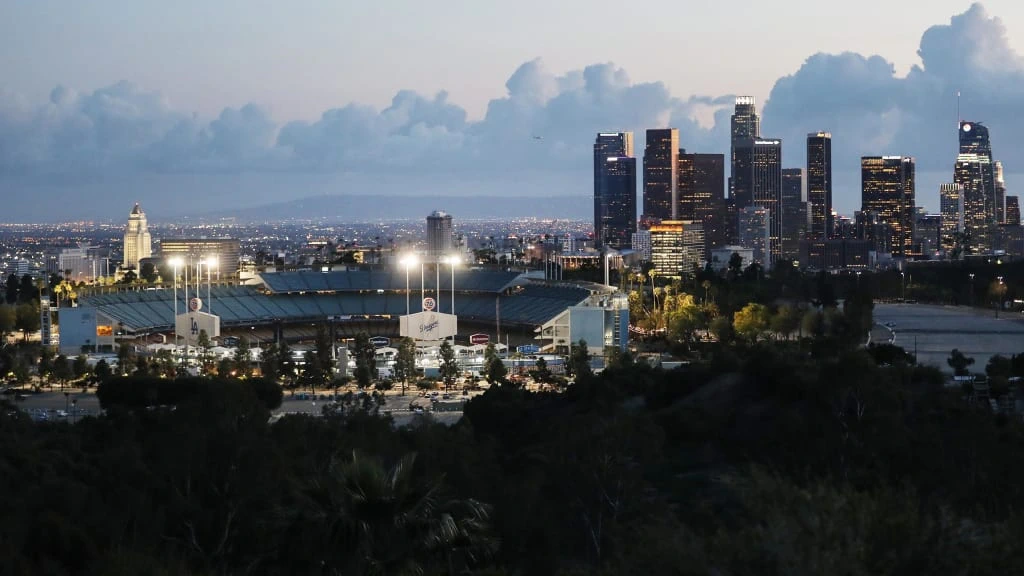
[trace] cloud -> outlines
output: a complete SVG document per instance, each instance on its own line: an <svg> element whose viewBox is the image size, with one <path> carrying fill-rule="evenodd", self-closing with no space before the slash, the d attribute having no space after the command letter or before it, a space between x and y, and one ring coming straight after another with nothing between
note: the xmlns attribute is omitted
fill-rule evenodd
<svg viewBox="0 0 1024 576"><path fill-rule="evenodd" d="M226 109L216 118L208 121L172 108L160 95L123 82L85 94L58 86L44 103L32 103L12 92L0 90L0 187L4 176L24 182L74 182L124 173L186 175L279 174L362 175L360 182L389 181L406 174L414 186L420 173L433 182L502 182L506 190L527 173L551 175L551 182L579 182L570 192L585 194L589 188L589 161L595 132L632 129L641 155L645 128L679 127L682 146L692 151L728 153L732 95L674 96L662 82L633 82L624 69L608 62L562 73L550 73L539 58L520 65L507 79L504 95L489 102L484 117L474 121L444 91L430 96L403 89L382 109L353 103L323 112L318 120L277 123L256 103ZM962 90L964 117L989 124L997 157L1024 157L1024 142L1014 137L1024 131L1024 116L1017 114L1024 91L1024 60L1010 48L1002 22L977 3L945 24L932 26L921 37L918 65L902 78L883 56L851 53L811 55L795 73L778 79L762 112L762 134L785 140L785 164L798 167L804 160L803 144L806 133L823 129L833 132L836 169L854 171L862 154L903 154L917 156L920 170L950 171L954 152L955 91Z"/></svg>

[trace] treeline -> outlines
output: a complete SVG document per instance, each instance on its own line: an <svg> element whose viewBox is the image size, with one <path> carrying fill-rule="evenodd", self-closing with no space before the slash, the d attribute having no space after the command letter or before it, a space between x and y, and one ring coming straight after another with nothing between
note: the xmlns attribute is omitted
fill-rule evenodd
<svg viewBox="0 0 1024 576"><path fill-rule="evenodd" d="M1010 574L1024 566L1024 424L964 400L961 390L944 388L944 376L893 347L808 349L783 341L705 346L700 360L672 373L649 368L620 355L600 376L581 372L564 393L535 393L498 385L466 405L464 420L449 428L424 418L397 428L376 402L352 403L321 418L286 416L271 424L266 386L234 381L110 379L99 390L107 415L82 419L77 425L37 423L6 409L0 417L0 574L428 574L540 575L703 574Z"/></svg>

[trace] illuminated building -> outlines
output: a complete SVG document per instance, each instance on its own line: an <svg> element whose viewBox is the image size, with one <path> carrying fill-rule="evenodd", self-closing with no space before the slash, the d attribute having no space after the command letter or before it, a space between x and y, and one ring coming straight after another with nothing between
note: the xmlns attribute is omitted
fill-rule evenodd
<svg viewBox="0 0 1024 576"><path fill-rule="evenodd" d="M964 200L962 187L955 183L945 183L940 186L941 246L948 252L955 248L956 235L964 231Z"/></svg>
<svg viewBox="0 0 1024 576"><path fill-rule="evenodd" d="M1006 203L1006 225L1019 226L1021 225L1020 213L1019 197L1015 195L1009 195L1005 197Z"/></svg>
<svg viewBox="0 0 1024 576"><path fill-rule="evenodd" d="M1006 202L1006 186L1003 171L1003 166L1001 161L996 161L993 163L994 171L995 214L995 219L998 224L1007 223Z"/></svg>
<svg viewBox="0 0 1024 576"><path fill-rule="evenodd" d="M799 260L799 242L808 236L811 215L810 210L810 203L806 201L807 195L805 172L803 168L791 168L782 170L782 186L780 215L781 225L780 258L791 260Z"/></svg>
<svg viewBox="0 0 1024 576"><path fill-rule="evenodd" d="M726 219L724 191L725 180L724 163L724 154L688 154L681 149L678 156L677 199L676 219L681 220L702 221L705 237L705 253L709 253L710 249L727 244L729 236Z"/></svg>
<svg viewBox="0 0 1024 576"><path fill-rule="evenodd" d="M650 228L651 261L659 276L678 278L684 275L691 275L702 267L704 263L704 232L701 222L666 220Z"/></svg>
<svg viewBox="0 0 1024 576"><path fill-rule="evenodd" d="M806 200L811 203L811 212L810 217L811 223L808 235L814 239L825 239L834 235L834 223L832 219L832 191L831 134L827 132L808 133L807 140L807 193Z"/></svg>
<svg viewBox="0 0 1024 576"><path fill-rule="evenodd" d="M963 121L959 122L959 153L954 169L954 182L962 186L964 199L964 231L969 237L969 242L965 249L969 254L985 254L993 249L995 226L999 221L1003 209L997 207L995 174L988 128L981 123Z"/></svg>
<svg viewBox="0 0 1024 576"><path fill-rule="evenodd" d="M633 251L640 255L642 261L651 261L651 235L649 230L639 230L632 234L632 247Z"/></svg>
<svg viewBox="0 0 1024 576"><path fill-rule="evenodd" d="M197 265L200 260L216 259L216 268L211 268L213 278L230 279L237 277L239 270L240 243L238 239L222 238L167 238L160 241L161 255L165 262L176 256L183 258L185 264ZM205 266L202 270L203 276L208 275Z"/></svg>
<svg viewBox="0 0 1024 576"><path fill-rule="evenodd" d="M749 164L743 163L741 158L737 158L737 148L748 141L760 137L760 123L756 108L756 103L754 98L750 96L738 96L735 101L734 113L731 117L731 131L729 196L735 200L737 209L750 205L751 192L750 188L752 184L749 179Z"/></svg>
<svg viewBox="0 0 1024 576"><path fill-rule="evenodd" d="M676 219L677 203L679 136L677 128L668 129L650 129L646 131L646 143L643 161L643 216L667 220Z"/></svg>
<svg viewBox="0 0 1024 576"><path fill-rule="evenodd" d="M769 237L769 244L763 264L769 269L780 254L781 238L782 164L782 141L777 139L758 139L753 141L752 170L753 195L752 204L766 210L768 215Z"/></svg>
<svg viewBox="0 0 1024 576"><path fill-rule="evenodd" d="M861 162L862 190L862 211L870 211L876 213L881 221L889 225L891 253L895 258L904 258L913 252L913 232L915 213L915 163L913 158L898 156L882 156L880 157L862 157Z"/></svg>
<svg viewBox="0 0 1024 576"><path fill-rule="evenodd" d="M149 231L145 214L137 202L131 211L124 235L123 250L123 269L128 270L137 270L141 259L148 258L152 255L151 235Z"/></svg>
<svg viewBox="0 0 1024 576"><path fill-rule="evenodd" d="M771 258L770 249L769 214L766 209L756 206L749 206L738 210L738 233L739 245L752 250L753 260L763 266L770 262Z"/></svg>
<svg viewBox="0 0 1024 576"><path fill-rule="evenodd" d="M636 229L636 160L633 154L633 136L631 132L621 133L598 133L594 146L594 218L595 242L600 246L606 246L617 249L630 247L632 234Z"/></svg>
<svg viewBox="0 0 1024 576"><path fill-rule="evenodd" d="M433 211L427 218L426 232L427 242L427 254L429 258L436 260L445 256L452 250L453 238L453 219L451 215L442 211Z"/></svg>

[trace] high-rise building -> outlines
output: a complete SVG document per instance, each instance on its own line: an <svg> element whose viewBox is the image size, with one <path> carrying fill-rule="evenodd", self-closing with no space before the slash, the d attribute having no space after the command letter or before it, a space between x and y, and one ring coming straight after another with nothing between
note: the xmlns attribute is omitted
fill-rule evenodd
<svg viewBox="0 0 1024 576"><path fill-rule="evenodd" d="M805 170L801 168L782 169L782 184L780 218L781 226L780 257L789 260L798 260L800 252L800 241L808 236L810 215L806 184Z"/></svg>
<svg viewBox="0 0 1024 576"><path fill-rule="evenodd" d="M599 246L606 246L617 249L630 247L632 234L636 231L636 160L633 154L633 136L631 132L621 133L598 133L594 148L594 215L595 243Z"/></svg>
<svg viewBox="0 0 1024 576"><path fill-rule="evenodd" d="M738 96L735 101L734 113L731 117L731 133L729 194L730 198L738 198L736 205L737 209L750 205L751 193L750 189L751 183L748 177L749 163L744 163L737 155L737 148L741 146L746 147L747 142L760 137L760 121L756 109L756 103L753 96ZM736 165L739 160L741 165Z"/></svg>
<svg viewBox="0 0 1024 576"><path fill-rule="evenodd" d="M933 257L940 249L942 221L941 215L935 214L927 214L923 207L918 207L915 217L915 228L914 228L916 251L920 254L927 257Z"/></svg>
<svg viewBox="0 0 1024 576"><path fill-rule="evenodd" d="M240 243L238 239L228 238L166 238L161 240L160 245L161 255L165 262L174 257L181 257L186 265L201 266L200 272L204 277L209 273L213 279L231 279L237 277L239 271L240 249ZM202 261L215 262L215 266L203 266L198 263Z"/></svg>
<svg viewBox="0 0 1024 576"><path fill-rule="evenodd" d="M771 260L770 249L770 237L769 212L764 208L757 206L749 206L738 210L738 239L741 246L752 249L753 255L753 260L766 267Z"/></svg>
<svg viewBox="0 0 1024 576"><path fill-rule="evenodd" d="M705 236L705 253L709 253L712 248L727 244L729 237L726 224L724 189L725 181L724 154L688 154L681 149L678 156L677 201L676 215L679 220L692 220L702 222Z"/></svg>
<svg viewBox="0 0 1024 576"><path fill-rule="evenodd" d="M98 277L104 275L104 261L105 251L97 246L80 246L80 247L63 249L58 256L58 268L57 273L69 281L78 282L92 282Z"/></svg>
<svg viewBox="0 0 1024 576"><path fill-rule="evenodd" d="M774 259L780 256L781 236L782 172L782 141L777 139L758 139L753 141L752 172L753 195L752 200L753 205L763 208L767 211L769 220L769 244L764 265L769 268L774 264Z"/></svg>
<svg viewBox="0 0 1024 576"><path fill-rule="evenodd" d="M687 275L692 275L704 266L704 234L701 222L666 220L650 228L651 261L659 276L677 278Z"/></svg>
<svg viewBox="0 0 1024 576"><path fill-rule="evenodd" d="M945 183L940 186L941 246L948 252L954 250L958 235L964 231L964 200L962 187L955 183Z"/></svg>
<svg viewBox="0 0 1024 576"><path fill-rule="evenodd" d="M677 208L679 137L678 129L671 128L667 129L650 129L646 131L646 142L643 161L643 212L644 216L668 220L675 219Z"/></svg>
<svg viewBox="0 0 1024 576"><path fill-rule="evenodd" d="M152 244L146 216L137 202L131 211L124 235L123 248L123 269L128 270L138 270L140 259L152 257Z"/></svg>
<svg viewBox="0 0 1024 576"><path fill-rule="evenodd" d="M435 211L427 216L426 223L427 253L428 257L435 259L441 258L448 254L452 249L453 237L453 219L451 215L443 211Z"/></svg>
<svg viewBox="0 0 1024 576"><path fill-rule="evenodd" d="M1008 195L1005 197L1006 203L1006 225L1021 226L1021 218L1019 201L1019 197L1015 195Z"/></svg>
<svg viewBox="0 0 1024 576"><path fill-rule="evenodd" d="M964 198L964 232L970 239L965 249L968 253L981 254L993 250L995 230L1001 211L997 206L995 174L988 128L981 123L963 121L959 122L959 153L954 169L954 181L962 186Z"/></svg>
<svg viewBox="0 0 1024 576"><path fill-rule="evenodd" d="M913 158L898 156L883 156L879 157L862 157L861 162L862 190L862 211L875 212L881 221L889 225L891 232L891 252L894 257L902 258L910 255L913 250L913 232L916 202L915 195L915 163Z"/></svg>
<svg viewBox="0 0 1024 576"><path fill-rule="evenodd" d="M995 217L997 224L1001 224L1006 223L1007 219L1006 212L1006 187L1003 170L1003 166L1001 161L996 161L993 163L994 169L994 175L995 207L996 212Z"/></svg>
<svg viewBox="0 0 1024 576"><path fill-rule="evenodd" d="M641 261L649 262L651 259L651 234L649 230L639 230L632 234L632 247L633 251L639 254Z"/></svg>
<svg viewBox="0 0 1024 576"><path fill-rule="evenodd" d="M808 133L807 140L807 201L811 203L811 227L809 231L809 236L814 239L824 239L832 236L834 232L834 223L832 219L832 191L831 134L827 132Z"/></svg>

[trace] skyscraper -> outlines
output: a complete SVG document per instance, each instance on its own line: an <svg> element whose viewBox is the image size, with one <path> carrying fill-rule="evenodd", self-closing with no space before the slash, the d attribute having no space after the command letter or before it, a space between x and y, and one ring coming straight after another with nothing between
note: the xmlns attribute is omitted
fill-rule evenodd
<svg viewBox="0 0 1024 576"><path fill-rule="evenodd" d="M805 171L801 168L782 169L782 186L780 215L781 227L780 255L782 259L799 260L799 247L800 241L808 236L810 214L809 209L810 203L806 201L807 193Z"/></svg>
<svg viewBox="0 0 1024 576"><path fill-rule="evenodd" d="M782 177L782 141L777 139L758 139L753 141L752 152L752 204L765 209L769 219L769 244L764 262L765 266L770 268L780 253L781 233Z"/></svg>
<svg viewBox="0 0 1024 576"><path fill-rule="evenodd" d="M1019 226L1021 225L1019 197L1015 195L1009 195L1005 197L1006 201L1006 225Z"/></svg>
<svg viewBox="0 0 1024 576"><path fill-rule="evenodd" d="M427 252L428 256L435 259L439 259L449 253L452 247L453 233L452 216L446 212L440 211L433 211L427 218L426 233L427 231Z"/></svg>
<svg viewBox="0 0 1024 576"><path fill-rule="evenodd" d="M811 227L809 231L809 236L814 239L826 239L833 235L834 225L832 218L832 191L831 134L827 132L808 133L807 140L807 199L811 204Z"/></svg>
<svg viewBox="0 0 1024 576"><path fill-rule="evenodd" d="M667 220L650 228L651 261L660 276L680 278L684 275L692 275L704 266L704 236L701 222Z"/></svg>
<svg viewBox="0 0 1024 576"><path fill-rule="evenodd" d="M131 211L124 235L123 248L123 269L138 271L140 259L152 257L152 245L146 217L137 202Z"/></svg>
<svg viewBox="0 0 1024 576"><path fill-rule="evenodd" d="M643 161L643 212L644 216L667 220L675 219L677 207L679 136L677 128L651 129L646 131L646 143Z"/></svg>
<svg viewBox="0 0 1024 576"><path fill-rule="evenodd" d="M766 267L770 260L769 247L770 233L769 228L769 214L766 209L756 206L749 206L738 210L738 239L741 246L752 249L754 261Z"/></svg>
<svg viewBox="0 0 1024 576"><path fill-rule="evenodd" d="M891 237L891 252L894 257L905 257L911 254L913 247L913 230L915 215L915 163L913 157L884 156L880 157L861 157L862 185L862 211L870 211L877 214L881 222L889 225Z"/></svg>
<svg viewBox="0 0 1024 576"><path fill-rule="evenodd" d="M621 133L598 133L594 148L594 217L595 241L597 245L619 249L629 247L631 243L632 233L636 231L636 160L633 154L633 136L631 132Z"/></svg>
<svg viewBox="0 0 1024 576"><path fill-rule="evenodd" d="M998 224L1007 223L1006 206L1006 188L1003 170L1003 166L1001 161L996 161L993 163L994 171L995 210L995 219Z"/></svg>
<svg viewBox="0 0 1024 576"><path fill-rule="evenodd" d="M724 154L688 154L681 149L678 156L677 201L676 217L680 220L702 221L705 238L705 253L710 253L710 249L727 244L729 236L726 227L724 188L725 183Z"/></svg>
<svg viewBox="0 0 1024 576"><path fill-rule="evenodd" d="M737 167L737 148L749 140L760 138L760 121L756 109L756 103L753 96L738 96L735 101L734 113L731 117L731 146L730 150L731 166L729 184L729 195L731 199L737 197L744 199L735 203L738 209L749 205L750 194L749 190L750 182L745 177L750 165Z"/></svg>
<svg viewBox="0 0 1024 576"><path fill-rule="evenodd" d="M945 183L940 186L941 245L943 249L949 252L953 251L957 242L956 235L964 231L964 209L962 187L955 183Z"/></svg>
<svg viewBox="0 0 1024 576"><path fill-rule="evenodd" d="M992 250L995 237L995 226L1001 210L997 210L995 176L988 128L979 123L961 121L959 125L959 153L954 169L954 182L962 186L964 198L964 233L969 236L968 253L982 254Z"/></svg>

